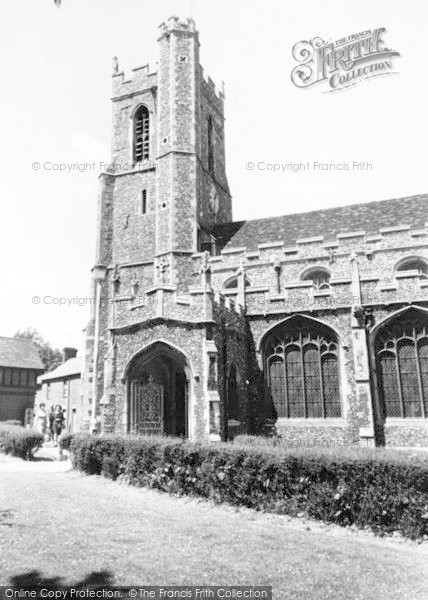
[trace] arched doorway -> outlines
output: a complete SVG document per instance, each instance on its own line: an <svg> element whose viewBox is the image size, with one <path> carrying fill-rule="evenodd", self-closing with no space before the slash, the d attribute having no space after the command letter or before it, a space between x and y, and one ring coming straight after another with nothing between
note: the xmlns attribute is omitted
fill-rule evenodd
<svg viewBox="0 0 428 600"><path fill-rule="evenodd" d="M132 433L151 435L163 434L184 437L188 436L188 411L190 376L190 369L186 359L182 353L163 342L156 342L138 354L131 361L126 372L128 431Z"/></svg>
<svg viewBox="0 0 428 600"><path fill-rule="evenodd" d="M374 340L374 352L376 365L377 381L378 413L381 422L389 418L428 418L428 313L413 307L392 317L385 322L376 330Z"/></svg>
<svg viewBox="0 0 428 600"><path fill-rule="evenodd" d="M313 319L300 316L295 316L278 325L267 334L262 345L265 379L270 392L277 418L338 418L342 415L340 391L339 358L339 341L335 332L328 326Z"/></svg>

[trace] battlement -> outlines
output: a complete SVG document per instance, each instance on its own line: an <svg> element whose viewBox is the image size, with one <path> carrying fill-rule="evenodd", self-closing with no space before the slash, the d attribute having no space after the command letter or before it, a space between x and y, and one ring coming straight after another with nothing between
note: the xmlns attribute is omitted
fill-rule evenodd
<svg viewBox="0 0 428 600"><path fill-rule="evenodd" d="M156 88L158 84L158 72L151 70L149 64L142 65L133 69L130 76L126 76L124 70L120 69L119 62L117 57L113 57L112 72L112 88L113 100L123 96L138 93L146 89ZM220 86L216 85L212 79L204 73L203 67L199 65L199 77L202 94L220 111L223 111L225 95L225 88L223 80ZM186 32L198 36L194 21L190 18L181 21L177 16L173 16L159 26L161 33L160 40L166 35L172 32Z"/></svg>
<svg viewBox="0 0 428 600"><path fill-rule="evenodd" d="M119 63L117 57L113 57L112 85L113 89L113 99L117 97L135 93L147 89L157 87L157 72L153 72L151 71L148 63L144 65L132 69L132 76L125 79L125 72L119 70Z"/></svg>
<svg viewBox="0 0 428 600"><path fill-rule="evenodd" d="M200 76L201 90L208 99L217 104L218 108L222 108L224 103L225 95L225 86L223 80L219 88L210 77L204 73L204 70L202 66L200 66Z"/></svg>
<svg viewBox="0 0 428 600"><path fill-rule="evenodd" d="M413 228L409 225L405 224L395 226L379 228L379 233L373 235L361 230L339 233L331 237L318 236L299 238L295 240L293 246L286 246L284 240L271 240L258 243L255 251L254 244L238 246L227 246L221 250L220 255L210 257L209 262L221 268L222 264L225 268L243 258L250 260L252 264L258 261L265 262L270 255L275 254L279 256L284 255L283 261L290 258L294 260L305 259L310 255L314 258L341 252L346 254L358 247L363 254L371 254L388 250L403 248L412 246L419 247L426 247L428 242L428 221L423 228ZM201 255L195 254L195 258Z"/></svg>
<svg viewBox="0 0 428 600"><path fill-rule="evenodd" d="M214 296L213 303L213 309L219 311L227 311L231 315L237 315L240 317L245 317L245 309L242 305L238 303L233 299L227 296L225 296L220 292L216 292Z"/></svg>
<svg viewBox="0 0 428 600"><path fill-rule="evenodd" d="M359 229L343 234L339 233L334 241L328 241L322 236L300 238L295 241L295 245L286 247L283 241L259 243L256 251L243 246L222 249L220 256L209 256L199 253L192 255L195 271L203 268L210 272L209 280L212 289L231 299L236 299L245 304L248 314L270 313L287 308L293 310L303 305L310 310L315 308L327 310L333 306L351 306L352 299L350 258L354 254L358 255L362 299L366 304L400 302L411 297L423 301L427 300L428 282L418 269L397 271L398 262L416 255L428 260L428 229L415 228L406 224L379 228L379 235L366 235ZM328 270L329 276L329 286L322 289L314 288L313 281L301 278L306 269L315 267ZM231 279L242 276L248 281L243 290L238 285L230 286Z"/></svg>
<svg viewBox="0 0 428 600"><path fill-rule="evenodd" d="M195 23L192 18L188 18L183 20L176 16L172 16L168 19L160 24L159 28L160 32L160 39L172 32L181 32L190 33L198 36L198 32L196 28Z"/></svg>

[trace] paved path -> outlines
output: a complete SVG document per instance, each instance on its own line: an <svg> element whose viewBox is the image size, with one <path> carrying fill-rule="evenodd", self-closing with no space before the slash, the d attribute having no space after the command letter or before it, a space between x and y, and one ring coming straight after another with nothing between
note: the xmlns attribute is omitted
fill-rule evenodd
<svg viewBox="0 0 428 600"><path fill-rule="evenodd" d="M296 600L415 600L428 598L428 547L391 539L383 540L366 533L278 516L214 505L209 502L175 497L153 491L124 486L106 479L70 471L68 461L46 461L42 468L39 461L24 465L11 460L6 470L4 457L0 477L0 584L24 584L37 579L42 583L64 583L71 585L88 581L126 585L273 584L274 596Z"/></svg>
<svg viewBox="0 0 428 600"><path fill-rule="evenodd" d="M48 446L44 446L36 452L32 461L25 461L16 457L6 456L0 453L0 473L4 472L15 473L21 472L36 473L50 473L65 472L71 470L72 466L66 456L62 456L58 447Z"/></svg>

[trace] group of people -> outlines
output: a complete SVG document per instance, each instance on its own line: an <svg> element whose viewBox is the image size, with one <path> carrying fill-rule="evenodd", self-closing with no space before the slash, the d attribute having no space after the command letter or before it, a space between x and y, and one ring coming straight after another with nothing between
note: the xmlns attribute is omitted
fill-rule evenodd
<svg viewBox="0 0 428 600"><path fill-rule="evenodd" d="M43 435L46 442L51 442L57 447L59 437L65 426L65 422L64 411L61 405L51 406L49 412L46 411L46 407L44 403L41 402L35 413L34 417L33 426L37 431Z"/></svg>

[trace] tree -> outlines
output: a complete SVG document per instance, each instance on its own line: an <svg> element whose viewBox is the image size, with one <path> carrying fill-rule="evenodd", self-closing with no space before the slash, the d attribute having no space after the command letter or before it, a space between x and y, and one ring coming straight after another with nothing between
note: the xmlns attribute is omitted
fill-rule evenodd
<svg viewBox="0 0 428 600"><path fill-rule="evenodd" d="M28 339L32 340L38 351L41 360L45 368L45 372L51 371L58 367L63 361L63 357L61 351L52 347L50 343L44 340L39 331L33 328L28 328L25 330L18 330L12 337Z"/></svg>

